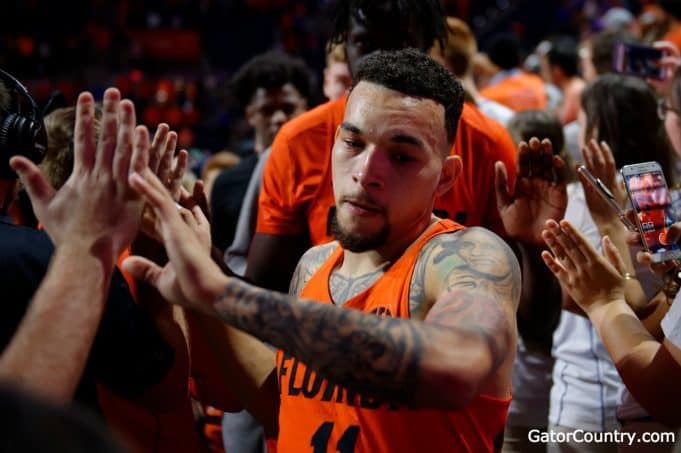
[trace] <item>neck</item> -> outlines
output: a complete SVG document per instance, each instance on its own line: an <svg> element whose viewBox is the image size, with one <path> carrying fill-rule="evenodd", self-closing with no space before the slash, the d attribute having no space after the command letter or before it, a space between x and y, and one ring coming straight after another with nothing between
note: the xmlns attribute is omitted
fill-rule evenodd
<svg viewBox="0 0 681 453"><path fill-rule="evenodd" d="M481 97L474 82L472 75L467 75L459 79L463 87L471 96L477 103Z"/></svg>
<svg viewBox="0 0 681 453"><path fill-rule="evenodd" d="M391 234L382 247L358 253L344 250L343 261L339 269L340 273L347 276L354 276L363 275L394 262L415 242L428 230L430 226L438 220L432 213L429 217L420 220L414 223L410 233Z"/></svg>

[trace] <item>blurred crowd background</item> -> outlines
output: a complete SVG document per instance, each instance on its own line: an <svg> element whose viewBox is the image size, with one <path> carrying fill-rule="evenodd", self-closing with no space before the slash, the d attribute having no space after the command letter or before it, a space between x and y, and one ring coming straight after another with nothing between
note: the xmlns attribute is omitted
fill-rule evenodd
<svg viewBox="0 0 681 453"><path fill-rule="evenodd" d="M243 120L243 113L230 91L228 82L236 70L252 56L270 49L278 49L303 59L314 72L316 90L312 103L323 101L320 88L334 0L71 0L60 2L44 0L5 0L0 18L0 67L9 68L24 82L40 103L44 104L56 89L72 104L78 92L87 89L100 96L106 86L114 85L135 102L144 123L153 125L163 120L180 133L180 146L189 149L194 169L211 153L225 149L237 152L250 130ZM529 54L537 43L553 34L569 34L581 39L601 30L603 13L614 7L624 7L637 17L651 40L662 36L669 26L667 16L645 0L444 0L448 14L459 17L470 24L482 49L493 34L505 31L518 35L525 52Z"/></svg>

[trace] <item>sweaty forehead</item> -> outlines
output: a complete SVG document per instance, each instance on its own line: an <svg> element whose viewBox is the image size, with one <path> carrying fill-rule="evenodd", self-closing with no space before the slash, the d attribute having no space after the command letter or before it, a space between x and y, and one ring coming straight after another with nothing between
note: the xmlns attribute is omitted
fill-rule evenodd
<svg viewBox="0 0 681 453"><path fill-rule="evenodd" d="M344 121L351 124L366 133L376 133L394 128L406 129L412 133L423 135L423 139L438 147L439 140L446 143L446 135L444 107L435 101L427 98L408 95L370 82L362 81L355 86L347 100Z"/></svg>

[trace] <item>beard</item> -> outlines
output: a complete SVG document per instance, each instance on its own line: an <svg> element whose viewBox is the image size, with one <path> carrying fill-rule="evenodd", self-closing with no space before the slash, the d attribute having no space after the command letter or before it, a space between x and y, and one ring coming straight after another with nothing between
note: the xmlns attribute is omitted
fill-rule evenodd
<svg viewBox="0 0 681 453"><path fill-rule="evenodd" d="M388 223L385 222L381 229L372 234L354 234L344 229L338 219L338 213L337 209L335 215L331 216L330 223L330 231L335 238L344 249L354 253L360 253L378 248L386 243L390 230Z"/></svg>

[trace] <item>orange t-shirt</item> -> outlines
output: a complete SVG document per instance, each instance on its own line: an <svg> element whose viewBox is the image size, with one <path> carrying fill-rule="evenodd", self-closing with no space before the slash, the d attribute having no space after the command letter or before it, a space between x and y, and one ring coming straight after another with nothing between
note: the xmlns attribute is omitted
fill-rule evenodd
<svg viewBox="0 0 681 453"><path fill-rule="evenodd" d="M286 123L279 131L272 146L272 150L265 166L260 196L256 231L263 234L280 235L296 235L308 233L313 245L329 242L334 238L329 234L328 221L335 205L331 176L331 152L337 127L342 123L347 97L321 105ZM506 164L511 185L514 179L517 156L511 137L501 124L485 116L476 107L465 103L451 155L460 155L463 161L463 171L450 190L435 201L435 213L442 218L448 218L467 226L484 226L500 234L504 233L497 209L494 187L494 163L499 160Z"/></svg>
<svg viewBox="0 0 681 453"><path fill-rule="evenodd" d="M538 75L523 72L519 72L502 80L498 83L480 90L480 95L485 98L495 101L508 107L517 112L532 109L545 110L547 103L547 98L543 81Z"/></svg>
<svg viewBox="0 0 681 453"><path fill-rule="evenodd" d="M380 401L370 396L357 393L323 379L291 355L279 351L277 355L277 369L281 400L279 422L278 453L289 453L305 451L321 452L387 452L396 453L419 452L490 452L494 450L494 444L503 432L511 397L499 398L479 394L465 407L456 411L428 409L412 409L394 402ZM409 287L418 256L424 245L434 236L459 230L461 226L449 220L442 220L429 228L371 287L343 304L343 309L353 309L386 317L409 318ZM342 261L343 251L340 245L301 291L301 297L331 305L329 282L331 272Z"/></svg>

